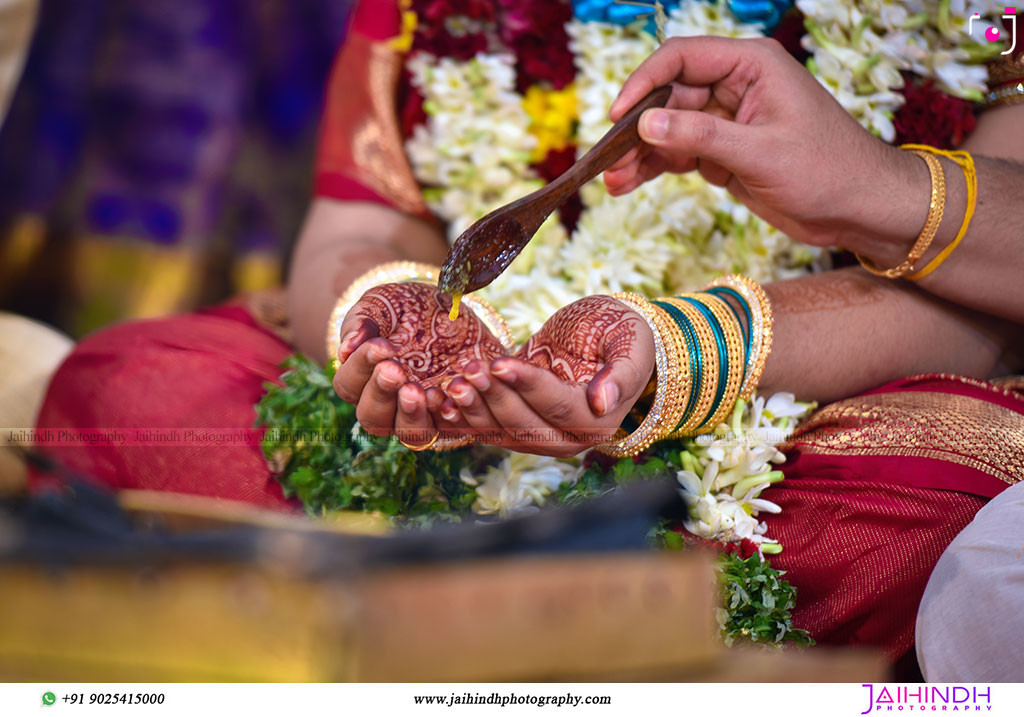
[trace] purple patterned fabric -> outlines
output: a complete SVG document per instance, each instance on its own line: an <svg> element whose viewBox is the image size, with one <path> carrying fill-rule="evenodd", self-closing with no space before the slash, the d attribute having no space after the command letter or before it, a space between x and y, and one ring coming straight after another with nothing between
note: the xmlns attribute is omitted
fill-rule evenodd
<svg viewBox="0 0 1024 717"><path fill-rule="evenodd" d="M95 235L207 253L213 263L229 264L232 256L255 249L284 259L310 197L312 152L328 71L345 32L351 0L43 0L25 72L0 135L0 229L21 214L41 215L47 222L50 242ZM219 299L214 289L206 298Z"/></svg>

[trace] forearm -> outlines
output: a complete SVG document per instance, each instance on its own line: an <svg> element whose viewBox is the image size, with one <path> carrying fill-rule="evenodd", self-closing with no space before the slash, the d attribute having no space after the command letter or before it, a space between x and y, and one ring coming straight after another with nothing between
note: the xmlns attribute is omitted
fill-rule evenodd
<svg viewBox="0 0 1024 717"><path fill-rule="evenodd" d="M801 399L825 402L843 398L905 376L926 372L952 373L984 378L1008 372L1006 362L1014 362L1007 349L1014 339L1014 326L969 310L960 308L907 284L870 276L858 268L850 268L765 285L775 318L773 348L760 384L760 392L791 391Z"/></svg>
<svg viewBox="0 0 1024 717"><path fill-rule="evenodd" d="M1024 324L1024 254L1021 250L1021 228L1024 224L1024 166L1024 142L1017 132L1004 131L1024 120L1024 107L1002 108L981 119L978 130L963 148L973 153L977 170L978 192L976 210L968 232L955 250L941 266L915 283L923 289L955 303ZM899 160L904 166L892 174L901 178L891 186L892 207L904 207L902 239L862 238L848 248L884 267L896 266L906 258L925 219L930 191L929 173L920 158L904 154ZM918 270L925 266L953 241L959 231L967 205L967 186L962 169L950 160L942 159L947 185L944 219L930 249L914 267Z"/></svg>
<svg viewBox="0 0 1024 717"><path fill-rule="evenodd" d="M445 257L446 244L438 231L422 221L383 206L366 203L346 203L318 198L311 206L296 249L288 281L289 318L297 350L321 362L327 359L325 345L327 324L338 297L353 280L373 267L390 261L407 260L440 264Z"/></svg>

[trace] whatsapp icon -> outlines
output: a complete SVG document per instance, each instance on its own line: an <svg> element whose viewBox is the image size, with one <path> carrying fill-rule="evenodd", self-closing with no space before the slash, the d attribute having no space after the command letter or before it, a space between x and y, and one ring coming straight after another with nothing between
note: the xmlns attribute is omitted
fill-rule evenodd
<svg viewBox="0 0 1024 717"><path fill-rule="evenodd" d="M56 696L51 692L48 691L42 694L42 701L43 705L50 706L56 703Z"/></svg>

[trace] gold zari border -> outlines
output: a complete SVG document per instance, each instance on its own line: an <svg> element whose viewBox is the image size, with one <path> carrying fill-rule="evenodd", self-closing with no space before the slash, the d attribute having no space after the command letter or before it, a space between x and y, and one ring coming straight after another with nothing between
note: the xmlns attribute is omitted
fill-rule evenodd
<svg viewBox="0 0 1024 717"><path fill-rule="evenodd" d="M802 424L799 431L781 449L825 455L894 456L929 458L965 466L1012 484L1024 479L1024 414L988 401L968 396L936 392L905 391L855 397L833 403L816 412Z"/></svg>

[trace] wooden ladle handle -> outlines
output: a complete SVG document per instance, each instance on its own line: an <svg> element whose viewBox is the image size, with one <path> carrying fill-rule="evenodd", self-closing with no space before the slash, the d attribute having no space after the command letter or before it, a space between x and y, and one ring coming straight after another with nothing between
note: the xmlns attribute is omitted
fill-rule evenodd
<svg viewBox="0 0 1024 717"><path fill-rule="evenodd" d="M563 192L570 194L611 166L630 149L641 141L638 132L638 125L641 114L648 109L665 106L672 93L672 87L667 85L655 88L635 105L582 157L571 167L551 184L558 185L559 195Z"/></svg>

